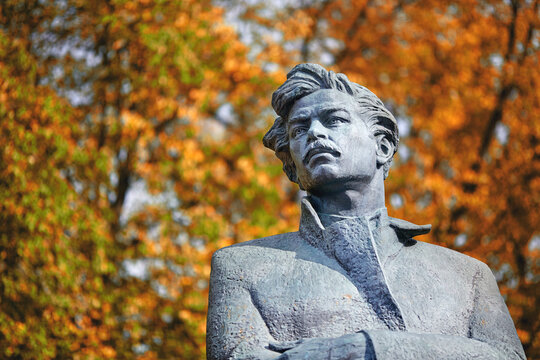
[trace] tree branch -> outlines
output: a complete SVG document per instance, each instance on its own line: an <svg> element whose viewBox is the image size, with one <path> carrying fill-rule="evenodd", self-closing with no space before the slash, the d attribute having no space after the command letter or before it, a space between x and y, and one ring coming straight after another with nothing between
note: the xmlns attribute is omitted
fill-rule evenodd
<svg viewBox="0 0 540 360"><path fill-rule="evenodd" d="M502 120L504 103L514 88L514 84L508 84L503 86L497 97L497 101L483 134L481 144L478 151L478 162L473 165L473 170L478 171L480 168L480 162L486 153L492 140L496 125ZM516 40L516 32L517 20L519 8L519 4L517 0L513 0L511 4L512 12L512 18L508 27L508 39L507 48L505 56L505 62L511 61L515 46ZM505 75L503 72L502 77L502 84L506 82Z"/></svg>

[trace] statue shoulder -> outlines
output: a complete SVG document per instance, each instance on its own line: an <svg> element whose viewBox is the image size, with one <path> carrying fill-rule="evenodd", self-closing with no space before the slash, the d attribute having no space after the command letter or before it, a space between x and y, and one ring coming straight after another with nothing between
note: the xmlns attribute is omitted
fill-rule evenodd
<svg viewBox="0 0 540 360"><path fill-rule="evenodd" d="M228 270L226 271L234 270L242 273L251 271L262 267L266 267L271 265L275 266L276 262L289 258L294 258L295 250L299 247L306 246L296 231L257 239L236 244L219 249L212 255L212 271L219 269Z"/></svg>
<svg viewBox="0 0 540 360"><path fill-rule="evenodd" d="M431 225L417 225L401 219L394 218L390 218L390 226L395 232L400 242L414 254L415 258L432 263L437 267L449 266L454 270L460 269L462 271L468 269L473 272L490 273L489 267L481 261L452 249L447 248L442 246L418 240L414 237L429 233L431 229Z"/></svg>
<svg viewBox="0 0 540 360"><path fill-rule="evenodd" d="M423 255L431 259L435 263L452 265L453 268L462 270L468 269L474 272L480 272L484 273L486 269L490 271L487 265L481 261L458 251L434 244L423 242L419 242L421 251Z"/></svg>

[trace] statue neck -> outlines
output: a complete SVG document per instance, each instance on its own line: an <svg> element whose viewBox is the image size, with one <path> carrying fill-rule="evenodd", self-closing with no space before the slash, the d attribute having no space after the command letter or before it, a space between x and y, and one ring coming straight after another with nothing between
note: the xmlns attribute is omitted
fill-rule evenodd
<svg viewBox="0 0 540 360"><path fill-rule="evenodd" d="M322 214L336 215L350 217L357 217L372 213L376 210L385 207L384 180L382 176L375 176L370 183L360 183L346 184L338 191L327 192L309 193L313 206L317 213Z"/></svg>

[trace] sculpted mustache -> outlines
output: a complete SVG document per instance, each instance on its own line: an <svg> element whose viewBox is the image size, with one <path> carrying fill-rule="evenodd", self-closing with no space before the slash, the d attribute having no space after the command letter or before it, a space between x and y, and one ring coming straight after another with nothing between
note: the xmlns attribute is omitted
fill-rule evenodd
<svg viewBox="0 0 540 360"><path fill-rule="evenodd" d="M336 152L341 155L341 152L336 145L330 142L322 141L318 141L311 144L305 153L303 157L303 161L304 161L308 160L310 153L314 150L319 149L331 151Z"/></svg>

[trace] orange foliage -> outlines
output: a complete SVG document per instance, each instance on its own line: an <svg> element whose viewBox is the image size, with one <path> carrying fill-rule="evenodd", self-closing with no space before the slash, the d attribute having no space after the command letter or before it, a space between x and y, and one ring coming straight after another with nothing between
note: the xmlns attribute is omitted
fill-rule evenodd
<svg viewBox="0 0 540 360"><path fill-rule="evenodd" d="M538 89L538 2L500 1L304 1L281 9L263 2L251 7L238 1L241 17L236 25L251 25L246 44L223 18L229 9L219 9L210 0L166 1L67 1L7 0L0 2L0 271L0 349L2 358L93 358L188 359L205 357L205 320L210 257L217 247L296 229L298 219L298 190L286 181L279 162L259 141L273 119L269 111L270 96L293 64L303 61L318 62L342 72L377 93L398 117L402 134L401 149L386 184L391 215L435 226L428 241L451 247L487 262L495 273L529 357L540 357L538 302L538 231L540 134Z"/></svg>

